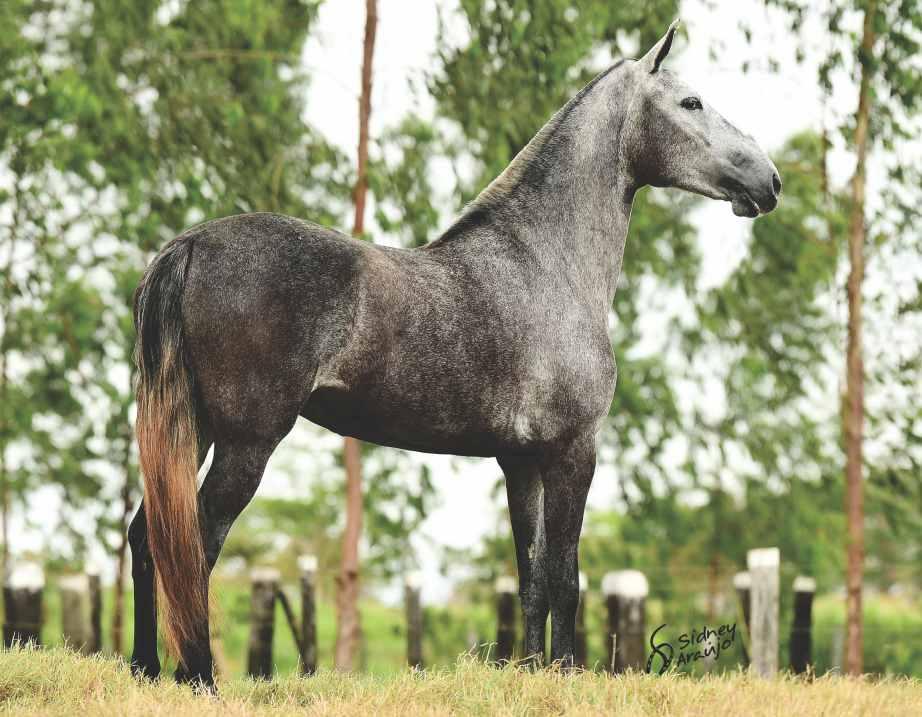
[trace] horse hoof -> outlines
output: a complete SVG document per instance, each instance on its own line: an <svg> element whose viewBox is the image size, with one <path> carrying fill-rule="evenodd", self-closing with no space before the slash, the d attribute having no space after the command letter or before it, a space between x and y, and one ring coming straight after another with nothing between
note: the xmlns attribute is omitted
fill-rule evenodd
<svg viewBox="0 0 922 717"><path fill-rule="evenodd" d="M178 667L174 674L174 679L178 684L189 685L195 693L206 695L217 695L217 689L214 681L213 674L209 671L188 671L182 667Z"/></svg>
<svg viewBox="0 0 922 717"><path fill-rule="evenodd" d="M129 665L131 672L135 679L140 681L147 680L153 680L159 677L161 671L160 660L148 661L132 658Z"/></svg>

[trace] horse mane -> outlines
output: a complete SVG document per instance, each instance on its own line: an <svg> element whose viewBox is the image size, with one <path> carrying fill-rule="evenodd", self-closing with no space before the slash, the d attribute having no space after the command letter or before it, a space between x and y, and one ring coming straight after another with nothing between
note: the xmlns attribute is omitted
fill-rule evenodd
<svg viewBox="0 0 922 717"><path fill-rule="evenodd" d="M543 149L547 147L573 111L602 79L621 66L626 61L622 59L598 74L550 118L537 133L516 155L503 171L495 178L466 206L458 218L440 237L440 241L447 239L486 216L491 208L496 206L513 191L540 157Z"/></svg>

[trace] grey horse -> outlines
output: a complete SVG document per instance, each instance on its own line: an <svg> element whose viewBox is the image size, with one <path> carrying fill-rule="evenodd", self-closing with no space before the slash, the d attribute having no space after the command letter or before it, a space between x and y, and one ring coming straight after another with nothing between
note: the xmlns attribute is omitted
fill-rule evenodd
<svg viewBox="0 0 922 717"><path fill-rule="evenodd" d="M607 328L635 192L645 185L672 187L731 202L735 215L754 217L775 208L782 185L775 167L752 138L739 132L661 64L670 51L676 23L640 61L621 61L597 76L549 120L528 145L442 236L422 248L409 250L375 246L300 219L264 213L235 216L197 225L169 243L151 263L136 292L138 437L146 494L129 530L135 589L135 645L131 664L138 675L159 675L154 587L159 577L166 634L180 657L177 680L213 684L207 605L208 579L232 523L254 495L270 456L300 415L339 434L389 446L426 452L495 457L505 474L524 616L526 653L543 657L548 614L552 625L551 659L571 666L578 592L578 544L585 505L596 462L596 434L610 407L617 375ZM199 491L195 475L212 443L214 460Z"/></svg>

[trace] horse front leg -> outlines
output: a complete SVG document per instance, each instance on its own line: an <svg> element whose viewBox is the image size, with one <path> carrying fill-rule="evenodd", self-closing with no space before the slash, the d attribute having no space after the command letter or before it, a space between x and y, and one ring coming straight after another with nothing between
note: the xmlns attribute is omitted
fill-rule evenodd
<svg viewBox="0 0 922 717"><path fill-rule="evenodd" d="M552 633L551 642L551 659L566 669L572 668L574 658L575 624L579 598L579 584L578 545L588 492L595 469L596 454L594 436L588 436L548 453L542 466L542 476L544 491L544 521L547 544L548 588L550 603Z"/></svg>
<svg viewBox="0 0 922 717"><path fill-rule="evenodd" d="M507 498L515 546L519 581L519 592L523 615L526 659L540 665L544 660L546 637L546 627L549 609L546 562L546 547L543 506L543 491L539 463L535 458L515 456L497 459L506 477Z"/></svg>

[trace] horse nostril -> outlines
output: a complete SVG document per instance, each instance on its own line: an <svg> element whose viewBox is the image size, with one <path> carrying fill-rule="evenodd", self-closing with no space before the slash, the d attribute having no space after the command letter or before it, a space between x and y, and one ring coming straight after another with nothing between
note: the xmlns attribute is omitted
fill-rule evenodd
<svg viewBox="0 0 922 717"><path fill-rule="evenodd" d="M775 172L772 177L772 182L773 190L776 197L781 193L782 187L782 183L779 175Z"/></svg>

